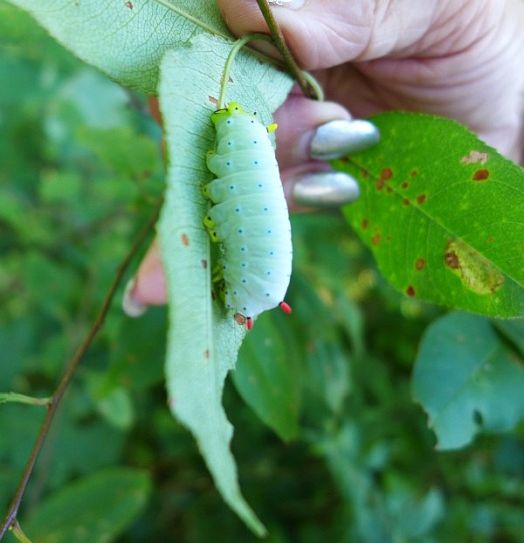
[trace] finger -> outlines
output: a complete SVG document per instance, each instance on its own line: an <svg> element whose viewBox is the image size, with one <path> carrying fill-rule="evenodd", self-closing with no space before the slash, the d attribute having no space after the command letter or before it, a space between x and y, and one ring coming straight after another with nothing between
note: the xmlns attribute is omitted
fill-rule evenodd
<svg viewBox="0 0 524 543"><path fill-rule="evenodd" d="M156 240L151 246L142 262L136 275L128 284L124 293L122 304L123 311L129 316L134 317L138 317L144 313L148 305L161 305L166 303L167 297L164 272L160 255L159 246Z"/></svg>
<svg viewBox="0 0 524 543"><path fill-rule="evenodd" d="M297 95L292 94L286 101L275 113L275 120L279 126L276 132L276 155L281 170L297 166L311 159L311 144L318 127L332 121L337 120L350 121L351 117L350 113L343 107L333 102L320 102Z"/></svg>
<svg viewBox="0 0 524 543"><path fill-rule="evenodd" d="M444 19L452 4L431 0L421 3L417 0L376 0L372 3L368 0L294 0L272 7L273 13L282 31L287 44L301 66L306 69L328 68L352 60L361 61L374 59L400 52L418 44L418 50L429 45L421 40L437 22ZM227 25L239 36L251 32L268 32L267 26L255 0L217 0ZM443 40L441 33L433 39Z"/></svg>

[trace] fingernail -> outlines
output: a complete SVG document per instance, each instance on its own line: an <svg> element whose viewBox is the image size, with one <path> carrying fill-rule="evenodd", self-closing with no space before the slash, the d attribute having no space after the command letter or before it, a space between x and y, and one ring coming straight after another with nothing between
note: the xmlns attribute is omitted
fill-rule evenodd
<svg viewBox="0 0 524 543"><path fill-rule="evenodd" d="M342 157L350 153L355 153L366 149L376 144L380 138L380 134L378 128L370 122L365 120L335 120L319 126L316 130L311 143L310 152L311 158L322 160L334 159Z"/></svg>
<svg viewBox="0 0 524 543"><path fill-rule="evenodd" d="M305 1L306 0L269 0L269 3L278 6L286 7L294 9L298 9L302 7L304 5Z"/></svg>
<svg viewBox="0 0 524 543"><path fill-rule="evenodd" d="M296 203L307 207L328 208L338 207L356 200L359 195L359 186L354 178L344 173L338 172L316 172L300 176L294 181L293 190L293 197Z"/></svg>
<svg viewBox="0 0 524 543"><path fill-rule="evenodd" d="M128 282L125 288L122 300L122 307L123 311L126 315L130 317L135 318L139 317L143 315L147 309L147 306L141 303L136 301L133 297L133 293L135 286L136 282L136 278L131 278Z"/></svg>

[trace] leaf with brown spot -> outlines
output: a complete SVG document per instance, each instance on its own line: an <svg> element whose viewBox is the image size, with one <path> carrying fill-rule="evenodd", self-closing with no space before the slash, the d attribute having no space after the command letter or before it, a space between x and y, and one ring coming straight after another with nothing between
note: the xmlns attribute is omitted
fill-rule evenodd
<svg viewBox="0 0 524 543"><path fill-rule="evenodd" d="M334 167L359 179L361 198L345 208L346 217L373 253L384 276L400 291L407 295L407 285L415 286L417 298L452 307L497 317L514 317L524 314L524 169L501 156L461 125L451 120L423 114L388 112L371 118L381 131L381 142L375 147L351 156L348 162L333 161ZM373 222L373 229L364 229L362 220L370 218ZM391 237L390 243L380 243L378 232ZM415 263L425 261L423 274Z"/></svg>

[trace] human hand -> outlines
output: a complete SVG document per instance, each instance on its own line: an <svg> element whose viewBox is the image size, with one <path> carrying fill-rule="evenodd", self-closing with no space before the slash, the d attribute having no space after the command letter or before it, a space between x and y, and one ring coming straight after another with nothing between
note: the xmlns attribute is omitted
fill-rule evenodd
<svg viewBox="0 0 524 543"><path fill-rule="evenodd" d="M334 119L349 120L349 111L358 118L385 110L396 109L427 112L451 117L470 127L484 140L515 161L522 160L524 132L524 71L521 66L524 55L524 3L520 0L470 0L463 2L431 0L421 3L415 0L290 0L273 7L273 12L295 57L304 69L313 71L326 93L327 102L313 102L294 92L275 114L279 127L277 134L277 155L288 200L308 203L308 194L315 193L315 183L331 186L340 193L341 178L335 174L308 177L307 172L325 170L325 166L311 158L327 158L327 151L347 153L355 139L347 123L329 124ZM127 291L125 302L126 312L136 314L147 305L165 302L165 289L158 250L155 244L139 269L136 279ZM238 35L254 32L268 32L255 0L217 0L229 28Z"/></svg>

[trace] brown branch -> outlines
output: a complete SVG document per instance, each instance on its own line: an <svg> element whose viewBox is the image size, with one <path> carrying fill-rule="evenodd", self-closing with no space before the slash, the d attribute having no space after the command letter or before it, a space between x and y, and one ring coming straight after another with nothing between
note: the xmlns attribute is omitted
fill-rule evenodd
<svg viewBox="0 0 524 543"><path fill-rule="evenodd" d="M299 85L305 96L309 98L318 99L317 94L307 80L294 58L286 43L282 32L277 22L274 17L268 2L268 0L257 0L259 8L267 24L276 45L289 71Z"/></svg>
<svg viewBox="0 0 524 543"><path fill-rule="evenodd" d="M0 528L0 541L4 535L17 520L17 514L27 486L61 401L68 386L73 378L80 363L103 324L117 290L130 264L157 221L162 203L159 201L151 218L138 234L129 251L117 269L115 277L107 293L97 317L82 343L66 364L66 368L49 402L48 411L37 436L15 493Z"/></svg>

